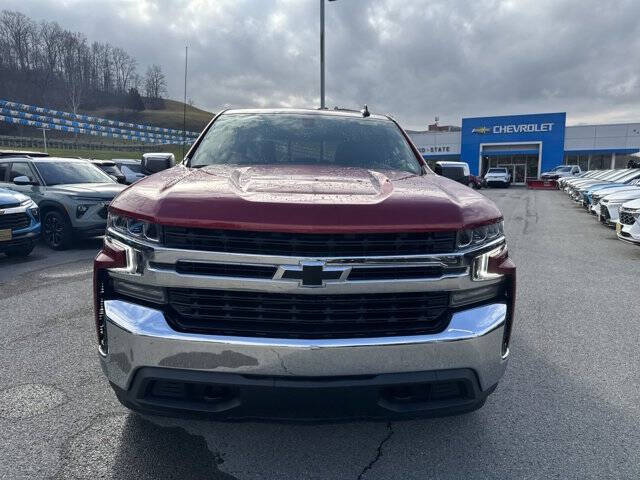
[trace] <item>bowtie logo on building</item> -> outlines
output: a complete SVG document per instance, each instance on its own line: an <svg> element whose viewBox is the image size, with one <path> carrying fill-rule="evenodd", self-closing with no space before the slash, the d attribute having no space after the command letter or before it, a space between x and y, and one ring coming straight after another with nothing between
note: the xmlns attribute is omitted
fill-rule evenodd
<svg viewBox="0 0 640 480"><path fill-rule="evenodd" d="M472 133L481 134L485 134L490 132L492 130L489 128L484 126L482 127L476 127L472 129Z"/></svg>

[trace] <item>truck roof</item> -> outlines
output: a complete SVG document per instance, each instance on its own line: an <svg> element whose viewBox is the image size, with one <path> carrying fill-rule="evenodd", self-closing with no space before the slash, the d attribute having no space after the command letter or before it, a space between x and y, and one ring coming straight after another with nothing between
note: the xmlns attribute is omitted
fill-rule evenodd
<svg viewBox="0 0 640 480"><path fill-rule="evenodd" d="M231 109L223 111L222 114L294 114L317 115L362 118L373 118L383 120L390 120L389 116L377 114L372 114L368 117L363 117L362 113L356 110L336 109L312 109L290 108L253 108L249 109Z"/></svg>

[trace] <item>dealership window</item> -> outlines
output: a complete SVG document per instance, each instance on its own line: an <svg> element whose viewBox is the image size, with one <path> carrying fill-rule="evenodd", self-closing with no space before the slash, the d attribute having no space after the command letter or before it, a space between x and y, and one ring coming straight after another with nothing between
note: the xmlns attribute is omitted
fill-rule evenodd
<svg viewBox="0 0 640 480"><path fill-rule="evenodd" d="M588 170L589 156L586 154L565 154L564 161L565 165L579 165L582 170Z"/></svg>
<svg viewBox="0 0 640 480"><path fill-rule="evenodd" d="M629 161L633 159L638 160L639 157L637 156L625 154L616 154L615 163L614 168L619 169L623 168L627 168Z"/></svg>
<svg viewBox="0 0 640 480"><path fill-rule="evenodd" d="M517 181L522 182L527 178L538 178L538 155L529 155L517 154L515 155L483 156L482 175L483 175L487 172L488 168L497 167L506 167L518 175ZM526 171L526 178L522 178L523 169L515 170L515 165L525 165Z"/></svg>
<svg viewBox="0 0 640 480"><path fill-rule="evenodd" d="M589 162L589 170L600 169L609 169L611 166L611 154L593 154Z"/></svg>

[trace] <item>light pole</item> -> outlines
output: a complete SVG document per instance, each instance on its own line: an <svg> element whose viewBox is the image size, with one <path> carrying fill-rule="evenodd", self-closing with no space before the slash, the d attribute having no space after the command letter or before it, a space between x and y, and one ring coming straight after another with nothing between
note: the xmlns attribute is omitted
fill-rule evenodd
<svg viewBox="0 0 640 480"><path fill-rule="evenodd" d="M184 83L184 88L183 111L183 122L182 143L181 148L182 158L184 159L185 150L186 128L186 113L187 91L187 72L188 50L188 46L185 46L185 60Z"/></svg>
<svg viewBox="0 0 640 480"><path fill-rule="evenodd" d="M325 109L325 34L324 36L325 28L324 26L325 22L325 0L320 0L320 87L321 105L321 109ZM328 0L331 1L336 1L334 0Z"/></svg>

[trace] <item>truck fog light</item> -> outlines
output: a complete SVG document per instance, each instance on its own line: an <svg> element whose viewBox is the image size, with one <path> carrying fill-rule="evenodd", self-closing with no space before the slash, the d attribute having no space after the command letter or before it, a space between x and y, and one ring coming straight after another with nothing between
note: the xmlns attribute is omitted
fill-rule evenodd
<svg viewBox="0 0 640 480"><path fill-rule="evenodd" d="M162 304L166 303L165 288L138 284L113 278L113 290L123 295L132 297L149 302Z"/></svg>
<svg viewBox="0 0 640 480"><path fill-rule="evenodd" d="M498 297L501 292L502 284L498 283L477 288L452 292L450 299L450 306L459 306L474 303L476 303Z"/></svg>

